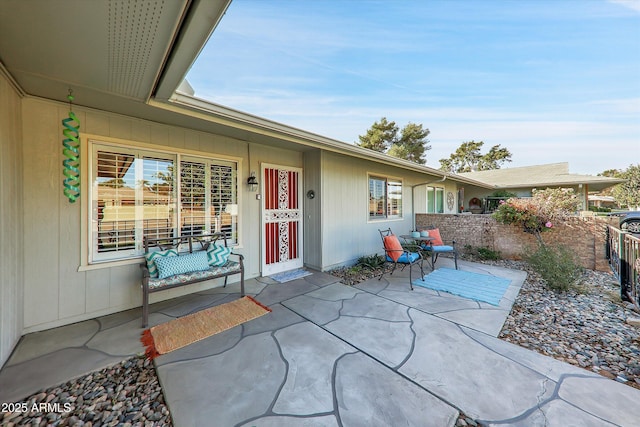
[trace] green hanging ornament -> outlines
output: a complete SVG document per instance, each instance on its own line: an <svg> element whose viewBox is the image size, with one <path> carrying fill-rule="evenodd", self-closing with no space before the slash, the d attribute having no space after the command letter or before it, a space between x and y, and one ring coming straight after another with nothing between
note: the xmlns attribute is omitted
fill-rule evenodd
<svg viewBox="0 0 640 427"><path fill-rule="evenodd" d="M65 177L63 182L64 194L72 204L80 197L80 156L79 129L80 125L77 117L72 110L72 102L74 99L71 88L68 95L69 105L69 116L62 120L63 132L64 137L63 142L63 155L65 159L63 161L63 174Z"/></svg>

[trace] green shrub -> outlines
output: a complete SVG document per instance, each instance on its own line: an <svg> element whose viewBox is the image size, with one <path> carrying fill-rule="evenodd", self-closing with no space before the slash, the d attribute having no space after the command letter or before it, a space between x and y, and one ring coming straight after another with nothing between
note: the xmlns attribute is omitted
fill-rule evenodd
<svg viewBox="0 0 640 427"><path fill-rule="evenodd" d="M465 253L477 258L481 260L497 260L501 259L501 255L499 251L496 251L486 247L474 247L468 244L464 246Z"/></svg>
<svg viewBox="0 0 640 427"><path fill-rule="evenodd" d="M357 266L373 270L383 267L385 263L385 258L380 255L375 254L368 256L363 256L358 259Z"/></svg>
<svg viewBox="0 0 640 427"><path fill-rule="evenodd" d="M347 269L347 273L350 274L356 274L360 273L363 269L364 268L360 265L356 264L357 265L352 266Z"/></svg>
<svg viewBox="0 0 640 427"><path fill-rule="evenodd" d="M498 260L502 257L499 251L496 251L489 248L483 247L478 247L477 250L477 254L480 259L485 260Z"/></svg>
<svg viewBox="0 0 640 427"><path fill-rule="evenodd" d="M582 275L583 269L580 265L571 249L563 246L554 246L541 245L534 251L530 251L524 256L530 265L545 281L548 288L557 292L562 292L577 289L577 281Z"/></svg>
<svg viewBox="0 0 640 427"><path fill-rule="evenodd" d="M498 190L494 192L493 192L490 197L497 198L502 198L506 200L507 199L517 197L517 194L515 193L510 192L506 190Z"/></svg>
<svg viewBox="0 0 640 427"><path fill-rule="evenodd" d="M611 209L606 207L589 206L589 211L596 212L600 212L607 213L611 212Z"/></svg>

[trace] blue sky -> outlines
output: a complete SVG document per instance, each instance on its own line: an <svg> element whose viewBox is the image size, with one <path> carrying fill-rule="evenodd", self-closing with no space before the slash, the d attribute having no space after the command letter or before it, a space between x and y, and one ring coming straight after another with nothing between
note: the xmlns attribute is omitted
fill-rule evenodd
<svg viewBox="0 0 640 427"><path fill-rule="evenodd" d="M511 151L513 161L502 167L511 167L569 161L571 173L596 174L610 168L624 169L640 162L640 0L401 0L391 1L357 0L234 0L187 76L197 97L351 144L382 116L397 123L401 127L412 121L430 129L427 165L436 168L464 141L484 141L485 151L497 143Z"/></svg>

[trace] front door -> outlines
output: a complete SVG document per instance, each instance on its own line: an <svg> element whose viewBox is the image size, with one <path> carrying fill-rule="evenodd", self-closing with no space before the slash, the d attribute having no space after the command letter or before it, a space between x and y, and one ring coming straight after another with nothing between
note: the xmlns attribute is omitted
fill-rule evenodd
<svg viewBox="0 0 640 427"><path fill-rule="evenodd" d="M302 230L301 169L272 165L262 165L262 172L262 231L262 276L268 276L280 272L303 267L302 246Z"/></svg>

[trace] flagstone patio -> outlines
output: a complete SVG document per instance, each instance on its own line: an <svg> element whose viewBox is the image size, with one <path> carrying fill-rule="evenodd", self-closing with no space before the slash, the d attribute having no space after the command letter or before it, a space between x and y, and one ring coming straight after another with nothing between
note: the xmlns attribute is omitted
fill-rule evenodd
<svg viewBox="0 0 640 427"><path fill-rule="evenodd" d="M350 287L340 284L337 278L321 272L281 285L266 277L247 281L247 292L274 310L269 314L157 358L156 367L176 427L209 425L222 426L453 426L460 411L488 425L579 425L583 426L632 425L638 420L631 409L640 399L640 391L514 345L496 338L526 276L524 272L462 261L462 270L508 278L512 283L498 307L423 288L409 289L407 270ZM140 342L140 310L135 310L25 336L5 367L0 372L0 402L18 401L31 393L142 352ZM153 305L149 322L153 325L237 298L237 286L231 285ZM442 259L437 265L448 266L449 259Z"/></svg>

